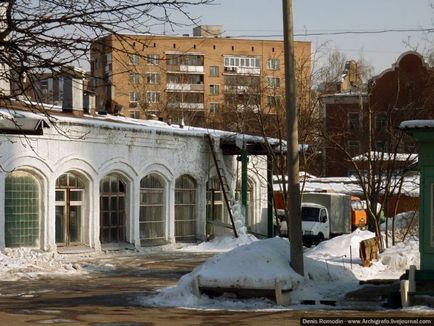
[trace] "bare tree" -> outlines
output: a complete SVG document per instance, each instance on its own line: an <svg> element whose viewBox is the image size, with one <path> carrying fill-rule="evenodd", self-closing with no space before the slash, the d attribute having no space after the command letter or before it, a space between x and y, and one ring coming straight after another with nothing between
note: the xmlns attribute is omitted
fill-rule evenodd
<svg viewBox="0 0 434 326"><path fill-rule="evenodd" d="M1 71L0 80L3 85L11 85L11 91L4 87L0 95L0 99L4 101L15 99L19 96L26 95L33 87L32 83L33 77L45 72L60 72L65 66L78 65L86 68L89 61L89 47L94 40L104 35L111 34L117 35L129 33L134 34L151 34L153 28L163 24L172 28L178 25L193 24L197 23L197 18L191 16L188 10L192 6L211 4L215 0L163 0L149 1L121 0L105 1L101 0L89 1L80 1L62 0L58 1L42 0L34 1L17 0L0 2L0 55Z"/></svg>

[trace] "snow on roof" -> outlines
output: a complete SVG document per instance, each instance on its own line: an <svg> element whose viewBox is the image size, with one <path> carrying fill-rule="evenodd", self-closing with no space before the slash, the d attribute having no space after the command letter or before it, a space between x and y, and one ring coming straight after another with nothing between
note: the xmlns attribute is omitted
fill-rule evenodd
<svg viewBox="0 0 434 326"><path fill-rule="evenodd" d="M305 192L332 192L359 196L363 196L363 190L357 177L330 177L328 178L317 178L307 179L301 183L302 191ZM403 194L410 197L419 197L419 175L404 176L401 192ZM400 180L400 176L392 179L390 186L392 190L398 190L398 187L393 187L393 185L397 185ZM282 191L282 183L273 183L273 191L277 192Z"/></svg>
<svg viewBox="0 0 434 326"><path fill-rule="evenodd" d="M410 129L429 128L434 128L434 120L408 120L400 123L399 128L402 129Z"/></svg>
<svg viewBox="0 0 434 326"><path fill-rule="evenodd" d="M352 158L352 161L368 161L369 157L372 160L393 161L408 162L417 162L418 158L418 154L400 153L390 153L384 152L372 151L369 153L367 152Z"/></svg>
<svg viewBox="0 0 434 326"><path fill-rule="evenodd" d="M30 121L43 121L58 125L78 125L99 128L142 131L154 131L158 133L173 135L185 136L202 137L208 134L215 138L220 138L232 141L238 146L248 142L258 144L263 144L266 142L264 137L219 130L172 124L156 120L145 120L113 115L101 115L95 116L85 115L81 117L60 114L47 110L47 116L40 113L33 113L29 111L23 110L4 108L0 108L0 124L2 117L7 120L13 125L13 120L20 117L24 117ZM272 146L283 146L282 150L286 150L286 141L274 138L267 138L268 143Z"/></svg>

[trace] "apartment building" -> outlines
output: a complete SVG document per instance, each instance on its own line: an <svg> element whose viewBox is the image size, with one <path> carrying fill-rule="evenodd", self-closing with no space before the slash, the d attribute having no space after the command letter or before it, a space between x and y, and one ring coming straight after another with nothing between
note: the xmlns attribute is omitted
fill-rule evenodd
<svg viewBox="0 0 434 326"><path fill-rule="evenodd" d="M281 102L284 86L284 41L266 40L238 39L223 37L223 27L214 25L196 27L193 32L193 36L110 35L95 41L91 48L91 73L93 77L93 86L96 93L96 109L100 112L120 114L130 117L145 119L152 115L177 123L183 118L188 125L204 125L204 121L216 119L228 112L257 112L274 113ZM295 42L295 55L298 65L304 67L299 74L310 74L310 62L311 46L310 42Z"/></svg>

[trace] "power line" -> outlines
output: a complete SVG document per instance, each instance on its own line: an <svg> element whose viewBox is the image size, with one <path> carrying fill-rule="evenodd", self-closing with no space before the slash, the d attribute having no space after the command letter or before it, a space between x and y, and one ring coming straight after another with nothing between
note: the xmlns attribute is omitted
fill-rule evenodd
<svg viewBox="0 0 434 326"><path fill-rule="evenodd" d="M312 36L328 36L337 35L360 34L375 34L394 33L417 32L434 32L434 28L415 28L413 29L392 29L370 30L354 30L352 31L348 30L344 31L324 32L311 32L295 33L294 35L295 37ZM245 38L249 37L260 38L279 37L283 37L283 34L270 34L254 35L250 35L244 34L246 35L233 35L229 37L236 38Z"/></svg>

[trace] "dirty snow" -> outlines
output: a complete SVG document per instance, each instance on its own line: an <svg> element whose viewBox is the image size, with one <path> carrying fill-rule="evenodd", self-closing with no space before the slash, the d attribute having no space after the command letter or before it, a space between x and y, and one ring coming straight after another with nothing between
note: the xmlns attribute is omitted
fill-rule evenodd
<svg viewBox="0 0 434 326"><path fill-rule="evenodd" d="M375 237L373 232L357 230L350 234L340 236L324 242L313 248L305 249L304 256L305 277L302 277L293 271L289 264L290 258L290 246L288 240L279 237L263 240L242 237L238 239L228 236L214 240L208 243L181 249L185 251L225 251L214 256L188 274L182 277L176 286L161 290L157 295L143 299L141 303L145 305L207 309L301 309L308 308L300 304L305 300L333 300L345 306L344 295L349 292L358 289L360 280L379 279L398 279L410 265L416 265L419 269L420 262L418 244L418 240L412 238L391 248L386 249L370 267L362 267L359 255L359 241ZM286 288L292 288L291 297L292 303L290 307L278 307L274 302L264 299L238 299L224 296L211 299L205 295L195 296L193 282L197 282L205 286L273 289L278 281ZM325 305L315 305L316 309L320 308L324 309ZM227 251L231 243L234 250Z"/></svg>
<svg viewBox="0 0 434 326"><path fill-rule="evenodd" d="M185 245L181 247L170 245L159 250L191 252L217 252L214 256L181 278L176 286L163 289L154 295L141 297L140 302L144 306L171 307L182 307L198 309L257 310L302 309L331 309L323 305L308 306L300 304L304 300L334 300L345 305L343 298L345 294L360 287L359 281L371 279L398 279L410 265L420 266L418 243L417 238L411 237L393 247L386 249L370 267L362 267L358 253L360 241L374 236L373 232L357 230L350 234L340 236L324 242L313 248L304 249L305 278L296 274L289 265L290 257L290 245L287 239L278 237L260 240L244 232L240 232L240 237L236 239L231 235L218 237L206 243ZM90 273L96 271L109 271L115 267L109 264L84 267L79 264L92 254L82 254L73 259L69 256L20 248L21 249L5 249L0 255L0 277L4 280L12 281L24 278L35 278L44 274L68 276ZM204 285L251 287L256 288L273 288L277 282L285 288L292 288L291 297L292 305L288 307L277 306L273 301L261 298L241 299L229 296L210 298L205 295L196 296L193 292L193 283L198 281ZM400 222L404 215L399 218L399 225L407 225ZM422 307L421 312L430 308Z"/></svg>

